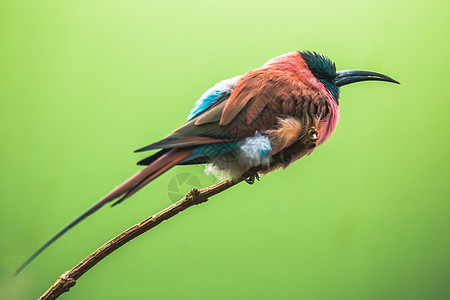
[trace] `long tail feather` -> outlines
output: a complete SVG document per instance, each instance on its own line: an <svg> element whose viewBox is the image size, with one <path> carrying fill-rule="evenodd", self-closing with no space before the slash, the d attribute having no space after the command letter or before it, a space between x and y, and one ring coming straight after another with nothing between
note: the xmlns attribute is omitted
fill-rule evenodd
<svg viewBox="0 0 450 300"><path fill-rule="evenodd" d="M48 241L33 254L16 270L15 275L17 275L41 253L69 230L86 218L98 210L107 203L112 201L122 196L114 205L119 203L134 194L147 184L171 168L191 155L194 149L190 148L191 149L175 149L169 151L154 161L148 166L117 187L102 199L65 227Z"/></svg>
<svg viewBox="0 0 450 300"><path fill-rule="evenodd" d="M163 149L150 156L137 162L137 165L143 165L147 166L149 165L157 159L172 149Z"/></svg>
<svg viewBox="0 0 450 300"><path fill-rule="evenodd" d="M152 181L168 170L182 161L188 157L192 154L193 150L191 147L190 149L186 149L178 150L173 149L166 154L157 159L146 168L152 167L153 172L149 174L141 180L135 184L132 188L128 189L126 193L119 200L115 202L112 206L114 206L133 195L139 190Z"/></svg>

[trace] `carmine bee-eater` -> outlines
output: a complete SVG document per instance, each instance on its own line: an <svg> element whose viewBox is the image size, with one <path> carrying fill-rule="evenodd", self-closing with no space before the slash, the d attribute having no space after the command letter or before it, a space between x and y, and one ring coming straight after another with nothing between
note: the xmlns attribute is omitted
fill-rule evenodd
<svg viewBox="0 0 450 300"><path fill-rule="evenodd" d="M237 178L245 175L247 183L253 183L260 173L266 173L281 167L286 167L296 160L311 153L319 145L325 142L334 130L339 118L339 88L344 85L361 81L373 80L399 83L386 75L368 71L354 70L337 71L334 63L326 57L314 52L305 51L288 53L272 59L259 68L216 84L202 95L190 113L185 123L162 140L137 150L138 152L161 149L157 152L137 163L146 167L119 186L54 236L18 268L17 274L46 248L71 228L109 202L116 200L114 205L126 199L175 165L206 164L205 172L213 174L221 178Z"/></svg>

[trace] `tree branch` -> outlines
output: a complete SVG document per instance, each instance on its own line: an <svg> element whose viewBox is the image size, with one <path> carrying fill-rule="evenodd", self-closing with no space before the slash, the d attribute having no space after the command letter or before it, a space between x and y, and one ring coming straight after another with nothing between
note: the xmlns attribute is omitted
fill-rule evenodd
<svg viewBox="0 0 450 300"><path fill-rule="evenodd" d="M128 242L158 225L165 220L167 220L184 210L190 207L207 201L209 197L213 196L239 183L245 179L227 180L200 190L193 189L182 199L163 210L153 215L123 232L99 248L70 270L61 275L58 279L39 299L46 300L55 299L75 285L77 280L85 273L110 254Z"/></svg>

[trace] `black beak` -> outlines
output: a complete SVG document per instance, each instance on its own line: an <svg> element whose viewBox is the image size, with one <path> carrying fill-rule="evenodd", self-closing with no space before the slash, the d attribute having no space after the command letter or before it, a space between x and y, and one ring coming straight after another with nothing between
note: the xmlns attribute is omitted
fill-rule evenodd
<svg viewBox="0 0 450 300"><path fill-rule="evenodd" d="M366 81L370 80L390 82L400 84L399 82L385 75L378 73L369 71L357 70L344 70L337 72L335 79L335 83L338 87L357 82L362 81Z"/></svg>

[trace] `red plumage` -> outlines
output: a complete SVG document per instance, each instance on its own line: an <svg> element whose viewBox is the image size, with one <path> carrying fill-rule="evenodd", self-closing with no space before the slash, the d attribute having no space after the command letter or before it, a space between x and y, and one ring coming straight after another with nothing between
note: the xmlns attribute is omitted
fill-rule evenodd
<svg viewBox="0 0 450 300"><path fill-rule="evenodd" d="M317 146L325 142L334 130L339 118L338 102L339 86L363 80L375 80L397 82L386 75L367 71L351 70L336 72L334 64L323 56L309 52L292 52L270 60L261 67L245 74L231 79L222 84L223 91L219 90L219 95L214 96L217 91L213 91L200 101L200 105L209 104L196 110L192 118L166 138L136 151L143 151L158 149L163 149L138 163L149 165L115 189L56 235L28 259L16 272L19 272L47 247L72 227L107 203L119 199L116 204L131 196L143 187L177 164L208 163L222 167L216 157L195 153L200 149L208 149L212 146L231 145L238 148L234 154L234 160L226 166L234 176L241 176L253 167L257 167L263 174L280 167L285 167L302 156L310 154ZM207 101L211 95L213 101Z"/></svg>

